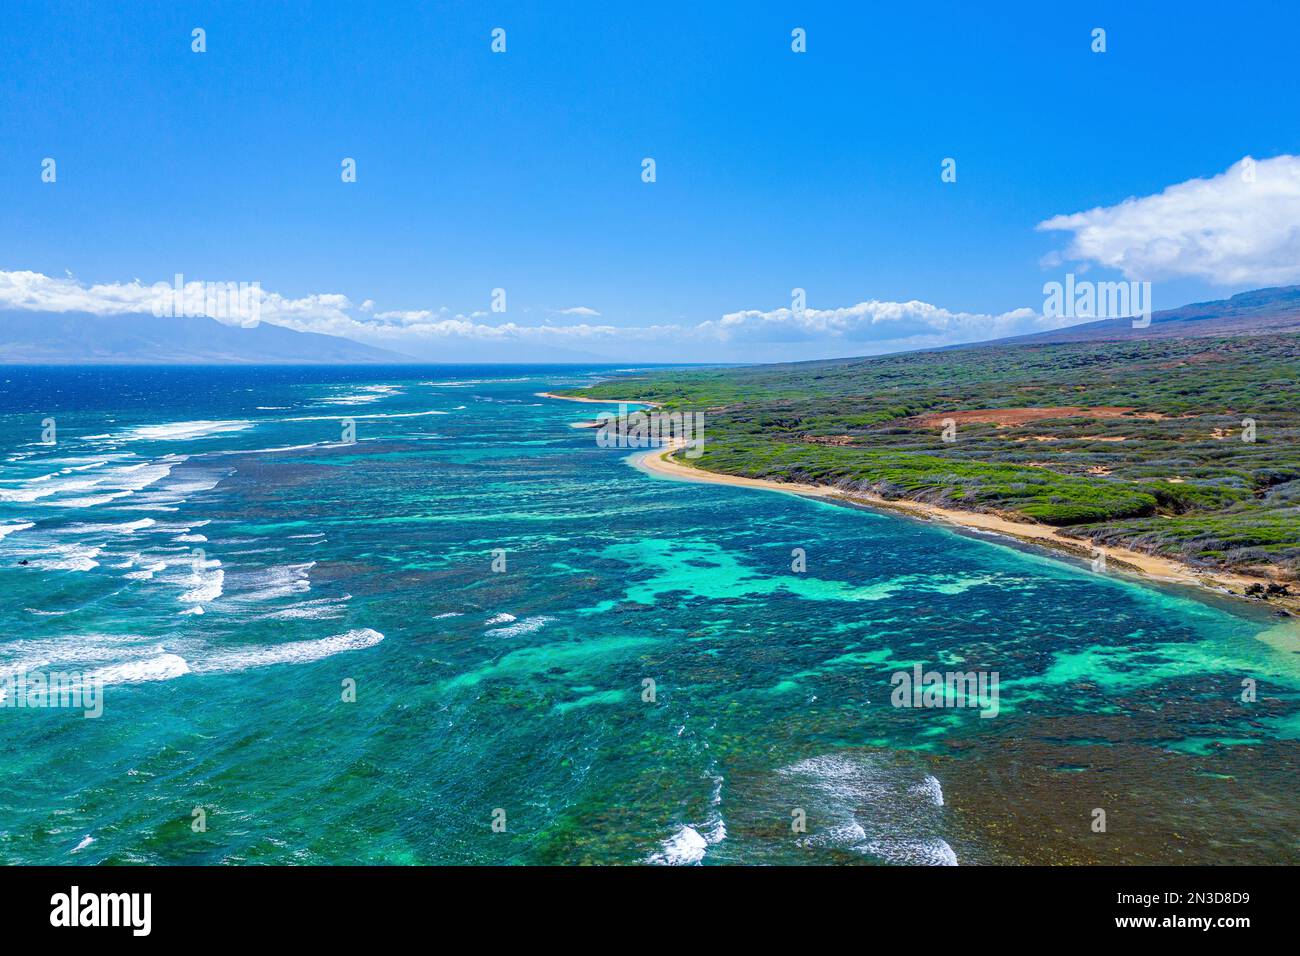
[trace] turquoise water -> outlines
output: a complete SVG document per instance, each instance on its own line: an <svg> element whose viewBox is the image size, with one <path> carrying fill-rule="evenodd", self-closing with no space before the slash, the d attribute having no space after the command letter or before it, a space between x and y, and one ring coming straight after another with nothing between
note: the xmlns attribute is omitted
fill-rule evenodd
<svg viewBox="0 0 1300 956"><path fill-rule="evenodd" d="M89 720L73 709L0 709L0 861L36 863L486 863L655 862L755 863L1296 861L1297 810L1291 793L1300 727L1296 639L1264 612L1143 585L920 522L778 493L650 477L572 425L600 408L539 398L535 392L607 378L609 369L428 367L415 369L0 369L0 673L75 672L104 681L103 716ZM920 663L927 669L997 671L1000 710L892 707L891 675ZM1089 829L1094 807L1107 809L1109 832ZM54 418L56 444L41 444L43 419ZM340 444L343 418L354 420L356 443ZM1240 700L1245 678L1256 680L1258 700ZM792 571L792 549L805 549L807 570Z"/></svg>

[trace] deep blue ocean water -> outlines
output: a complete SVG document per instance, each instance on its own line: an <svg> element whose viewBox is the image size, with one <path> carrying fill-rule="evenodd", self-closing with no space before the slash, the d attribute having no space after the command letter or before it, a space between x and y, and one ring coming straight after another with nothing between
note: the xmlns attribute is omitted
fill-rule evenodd
<svg viewBox="0 0 1300 956"><path fill-rule="evenodd" d="M770 491L678 482L646 474L575 424L601 410L535 394L609 377L610 368L437 366L416 368L0 368L0 674L76 673L104 683L103 716L87 719L78 710L0 707L0 861L36 863L640 863L1296 862L1300 814L1293 796L1300 718L1296 631L1263 610L1163 588L913 520ZM891 706L891 676L914 666L999 673L1000 712ZM806 552L806 571L791 570L794 548Z"/></svg>

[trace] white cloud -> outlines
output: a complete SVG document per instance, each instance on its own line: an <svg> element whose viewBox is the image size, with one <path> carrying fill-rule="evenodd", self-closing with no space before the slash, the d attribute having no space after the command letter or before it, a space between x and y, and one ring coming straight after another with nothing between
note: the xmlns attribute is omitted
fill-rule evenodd
<svg viewBox="0 0 1300 956"><path fill-rule="evenodd" d="M1247 156L1223 173L1207 179L1194 179L1170 186L1157 195L1127 199L1117 205L1051 218L1037 225L1039 230L1074 233L1063 257L1118 269L1127 279L1144 281L1191 276L1222 285L1276 285L1300 281L1300 157L1283 155L1258 162Z"/></svg>
<svg viewBox="0 0 1300 956"><path fill-rule="evenodd" d="M320 293L293 298L258 288L260 319L296 330L341 336L418 355L437 355L457 343L498 347L503 360L528 359L530 346L547 345L610 358L676 361L773 360L858 355L966 343L1057 328L1070 323L1069 319L1048 319L1028 307L1000 313L952 311L925 301L869 301L831 309L740 310L694 324L630 326L585 321L602 317L599 311L582 305L542 311L581 320L578 324L499 322L487 312L452 313L447 307L380 311L372 298L357 305L343 293ZM1073 234L1062 257L1118 270L1131 281L1191 276L1226 285L1266 285L1300 281L1300 157L1285 155L1257 162L1247 157L1217 176L1175 184L1156 195L1128 199L1118 205L1050 218L1036 228ZM100 316L151 314L158 295L157 285L133 281L85 284L70 275L61 278L30 271L0 271L0 309L42 312L85 312ZM201 293L205 284L191 280L184 289Z"/></svg>
<svg viewBox="0 0 1300 956"><path fill-rule="evenodd" d="M887 344L897 348L914 348L929 345L946 345L1019 334L1059 327L1062 322L1047 319L1027 307L999 314L955 312L921 301L898 302L870 300L851 306L825 310L809 309L798 312L785 308L769 311L748 310L726 314L720 320L702 323L696 327L700 332L727 341L816 342L836 342L861 346Z"/></svg>
<svg viewBox="0 0 1300 956"><path fill-rule="evenodd" d="M736 311L702 323L631 326L592 323L554 324L488 323L486 313L452 314L447 308L379 311L371 298L356 306L346 294L326 293L293 298L259 288L261 321L301 331L341 336L419 356L444 355L455 344L500 347L502 360L527 360L529 348L541 345L617 359L634 358L669 361L753 361L857 355L963 343L1056 328L1070 320L1049 320L1027 308L997 314L956 312L921 301L891 302L872 300L837 309L807 309L797 314L788 308ZM36 272L0 272L0 309L53 312L88 312L99 316L151 314L157 291L139 281L86 285L71 277L53 278ZM596 311L576 306L563 312L584 318ZM202 289L203 283L190 281L185 288Z"/></svg>
<svg viewBox="0 0 1300 956"><path fill-rule="evenodd" d="M274 324L291 326L297 323L306 326L352 321L349 314L354 306L347 296L339 294L314 294L295 299L285 297L277 293L263 293L261 299L261 319Z"/></svg>
<svg viewBox="0 0 1300 956"><path fill-rule="evenodd" d="M86 285L71 276L57 278L30 271L0 271L0 309L45 312L84 312L99 316L152 314L160 296L171 296L172 285L166 282L145 284L136 278L129 283L102 283ZM286 326L348 322L353 305L347 296L336 294L315 294L295 299L261 290L260 286L249 290L260 298L260 316L262 320ZM184 300L203 302L205 282L190 280L183 283ZM237 325L241 316L230 316L230 322ZM238 287L241 283L221 283Z"/></svg>
<svg viewBox="0 0 1300 956"><path fill-rule="evenodd" d="M388 311L375 313L374 317L379 320L397 322L406 324L424 321L432 317L434 312L427 310L408 310L406 311ZM372 303L373 309L373 300L366 300Z"/></svg>
<svg viewBox="0 0 1300 956"><path fill-rule="evenodd" d="M0 308L47 312L87 312L97 315L107 315L150 312L155 296L153 289L137 280L127 283L115 283L86 286L72 277L56 278L29 271L0 272Z"/></svg>

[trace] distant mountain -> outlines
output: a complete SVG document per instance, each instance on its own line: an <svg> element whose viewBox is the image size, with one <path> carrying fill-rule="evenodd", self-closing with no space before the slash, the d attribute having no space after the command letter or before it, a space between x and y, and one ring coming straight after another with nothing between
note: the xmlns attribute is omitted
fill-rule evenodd
<svg viewBox="0 0 1300 956"><path fill-rule="evenodd" d="M22 311L0 311L0 364L385 364L414 362L409 356L334 336L303 332L265 323L249 328L229 326L207 317L178 318L141 315L97 316L86 313L46 313Z"/></svg>
<svg viewBox="0 0 1300 956"><path fill-rule="evenodd" d="M1196 303L1154 313L1149 327L1135 329L1130 318L1101 320L1052 331L1000 339L999 344L1037 343L1042 344L1087 341L1191 337L1300 331L1300 285L1260 289L1241 293L1224 300Z"/></svg>

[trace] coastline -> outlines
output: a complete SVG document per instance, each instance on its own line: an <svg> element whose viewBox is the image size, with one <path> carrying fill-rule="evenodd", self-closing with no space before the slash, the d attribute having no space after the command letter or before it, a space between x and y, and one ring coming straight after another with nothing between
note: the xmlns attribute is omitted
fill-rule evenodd
<svg viewBox="0 0 1300 956"><path fill-rule="evenodd" d="M1107 565L1154 582L1192 586L1221 596L1239 599L1259 609L1286 610L1295 616L1300 604L1295 598L1275 598L1267 602L1250 598L1242 593L1249 584L1264 583L1266 579L1229 572L1202 571L1175 560L1112 546L1099 546L1063 535L1052 526L1015 521L997 515L952 509L903 499L888 499L866 492L847 492L830 485L816 485L748 478L711 472L688 465L670 457L678 447L649 449L633 457L633 465L649 473L678 480L749 487L841 501L902 514L922 520L936 521L965 529L989 532L1086 560L1100 552L1105 554ZM1300 622L1293 617L1285 620L1300 634Z"/></svg>
<svg viewBox="0 0 1300 956"><path fill-rule="evenodd" d="M561 395L547 392L534 393L535 397L539 397L590 404L635 405L641 405L656 408L662 407L660 403L645 400L601 399Z"/></svg>
<svg viewBox="0 0 1300 956"><path fill-rule="evenodd" d="M958 510L905 499L888 499L866 492L848 492L833 486L748 478L703 470L670 457L680 448L679 442L667 447L650 449L632 457L634 466L654 475L680 480L748 487L834 500L901 514L920 520L935 521L968 530L988 532L1088 561L1099 552L1105 554L1107 565L1153 582L1188 586L1247 603L1258 610L1288 611L1290 616L1278 620L1300 639L1300 597L1294 596L1262 600L1246 596L1243 591L1252 584L1266 583L1270 579L1231 572L1206 572L1176 560L1113 546L1102 546L1066 536L1052 526L1011 520L994 514ZM659 403L644 401L606 400L538 392L537 397L594 404L636 404L661 407ZM595 427L596 421L575 427Z"/></svg>

